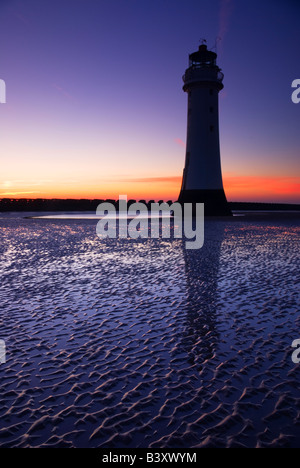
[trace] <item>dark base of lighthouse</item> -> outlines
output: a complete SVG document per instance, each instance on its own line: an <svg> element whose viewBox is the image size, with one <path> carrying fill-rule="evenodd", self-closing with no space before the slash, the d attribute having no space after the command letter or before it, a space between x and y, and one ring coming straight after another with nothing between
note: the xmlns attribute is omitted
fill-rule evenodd
<svg viewBox="0 0 300 468"><path fill-rule="evenodd" d="M232 216L231 208L230 210L224 191L225 190L182 190L179 197L178 202L182 204L185 203L204 203L204 216Z"/></svg>

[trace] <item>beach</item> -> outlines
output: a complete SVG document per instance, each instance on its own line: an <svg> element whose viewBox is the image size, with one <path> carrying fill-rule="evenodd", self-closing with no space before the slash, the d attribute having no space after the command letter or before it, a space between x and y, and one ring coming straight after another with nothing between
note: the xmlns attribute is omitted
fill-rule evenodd
<svg viewBox="0 0 300 468"><path fill-rule="evenodd" d="M300 447L300 365L292 361L292 341L300 338L299 293L299 247L300 215L295 213L239 213L234 218L205 219L205 244L200 250L187 250L183 239L99 239L96 234L96 221L92 219L44 219L26 218L24 213L1 213L0 218L1 323L0 337L6 344L6 362L0 364L0 447L94 447L109 448Z"/></svg>

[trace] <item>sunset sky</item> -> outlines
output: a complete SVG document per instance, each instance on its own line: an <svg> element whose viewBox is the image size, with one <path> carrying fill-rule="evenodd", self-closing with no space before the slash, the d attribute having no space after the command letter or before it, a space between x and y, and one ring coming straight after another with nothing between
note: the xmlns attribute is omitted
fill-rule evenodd
<svg viewBox="0 0 300 468"><path fill-rule="evenodd" d="M188 54L197 50L202 38L206 38L208 48L213 48L217 40L218 64L224 73L224 89L220 93L220 142L224 185L228 201L300 202L300 105L292 102L292 81L300 76L299 38L300 2L295 0L6 0L0 0L0 79L6 80L7 104L0 104L0 198L116 198L121 194L127 194L128 198L177 200L185 156L187 95L182 90L182 76L188 65Z"/></svg>

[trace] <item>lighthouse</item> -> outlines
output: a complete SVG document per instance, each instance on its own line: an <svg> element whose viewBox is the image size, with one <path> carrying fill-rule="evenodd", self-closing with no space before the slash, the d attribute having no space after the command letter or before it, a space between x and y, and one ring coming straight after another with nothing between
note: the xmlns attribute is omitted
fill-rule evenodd
<svg viewBox="0 0 300 468"><path fill-rule="evenodd" d="M199 50L189 55L189 65L183 77L184 84L183 89L188 95L187 135L186 146L186 156L181 189L178 201L182 203L204 203L204 211L206 216L230 216L231 212L224 192L221 168L219 138L219 127L218 94L223 88L223 74L216 63L217 53L208 50L206 44L200 44Z"/></svg>

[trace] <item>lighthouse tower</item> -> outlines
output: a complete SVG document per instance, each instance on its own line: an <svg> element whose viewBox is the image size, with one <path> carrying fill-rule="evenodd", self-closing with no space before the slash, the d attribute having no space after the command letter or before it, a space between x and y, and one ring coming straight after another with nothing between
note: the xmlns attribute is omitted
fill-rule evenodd
<svg viewBox="0 0 300 468"><path fill-rule="evenodd" d="M189 65L183 77L184 84L183 89L188 95L187 137L185 167L183 173L182 185L178 202L183 203L204 203L204 211L206 216L227 216L232 214L224 194L220 159L219 138L218 92L223 89L222 81L224 76L216 62L217 54L208 50L206 44L201 44L198 51L189 55Z"/></svg>

